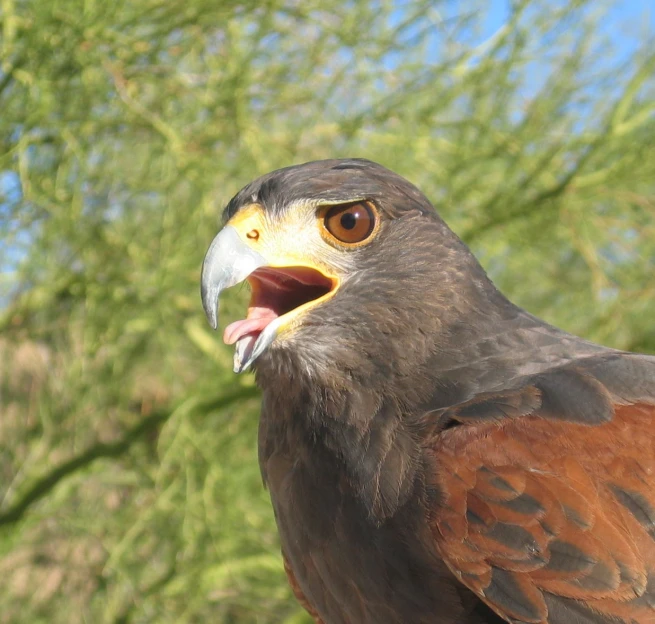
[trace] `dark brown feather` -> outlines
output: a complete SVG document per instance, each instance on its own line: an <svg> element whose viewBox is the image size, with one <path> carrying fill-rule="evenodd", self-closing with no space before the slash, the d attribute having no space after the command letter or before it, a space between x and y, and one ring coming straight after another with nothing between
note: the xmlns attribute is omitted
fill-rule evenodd
<svg viewBox="0 0 655 624"><path fill-rule="evenodd" d="M286 557L284 557L283 560L285 573L286 573L289 584L296 598L300 604L310 615L314 620L316 624L324 624L315 610L305 597L291 568Z"/></svg>

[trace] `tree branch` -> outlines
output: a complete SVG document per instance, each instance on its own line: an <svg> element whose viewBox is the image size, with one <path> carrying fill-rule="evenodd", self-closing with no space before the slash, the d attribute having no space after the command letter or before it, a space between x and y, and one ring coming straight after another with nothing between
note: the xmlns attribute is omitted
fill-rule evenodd
<svg viewBox="0 0 655 624"><path fill-rule="evenodd" d="M158 412L150 415L133 427L118 441L110 443L97 443L79 455L64 462L45 475L36 480L20 499L8 507L6 511L0 513L0 526L14 524L22 518L31 506L47 495L57 485L63 480L77 471L88 466L98 459L120 457L129 450L132 445L166 422L171 415L171 412ZM193 411L209 411L223 408L237 401L258 396L258 390L254 387L240 389L230 394L198 403Z"/></svg>

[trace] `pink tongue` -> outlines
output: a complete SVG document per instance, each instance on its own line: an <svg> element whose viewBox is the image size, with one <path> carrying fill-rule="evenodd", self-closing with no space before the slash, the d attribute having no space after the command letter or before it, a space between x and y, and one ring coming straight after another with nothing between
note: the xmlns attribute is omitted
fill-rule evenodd
<svg viewBox="0 0 655 624"><path fill-rule="evenodd" d="M279 316L270 308L255 307L248 310L248 318L231 323L225 329L223 337L224 342L229 345L236 343L242 337L248 334L263 331L267 325Z"/></svg>

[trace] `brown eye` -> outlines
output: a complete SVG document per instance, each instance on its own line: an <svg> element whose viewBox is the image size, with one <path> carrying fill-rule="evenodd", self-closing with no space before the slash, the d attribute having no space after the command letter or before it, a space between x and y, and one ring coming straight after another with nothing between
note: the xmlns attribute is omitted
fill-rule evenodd
<svg viewBox="0 0 655 624"><path fill-rule="evenodd" d="M342 243L351 244L360 243L369 238L375 229L376 221L376 214L371 205L365 202L357 202L359 203L333 206L326 211L323 218L323 224L328 233Z"/></svg>

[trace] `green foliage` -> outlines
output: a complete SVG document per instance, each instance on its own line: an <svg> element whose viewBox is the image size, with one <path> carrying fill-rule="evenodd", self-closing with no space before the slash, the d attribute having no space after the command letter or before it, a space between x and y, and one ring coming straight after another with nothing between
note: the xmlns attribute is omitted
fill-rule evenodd
<svg viewBox="0 0 655 624"><path fill-rule="evenodd" d="M504 23L489 34L489 3L415 1L401 7L385 1L318 2L175 0L2 0L0 7L0 351L0 622L151 622L306 623L285 583L268 496L261 486L256 458L257 396L251 377L231 374L231 352L207 329L199 303L198 282L203 253L218 228L220 207L247 181L274 168L316 158L363 155L383 163L420 185L457 232L467 240L502 289L518 303L566 329L621 348L655 351L651 306L655 292L655 58L652 29L632 19L630 52L615 48L621 3L521 1L514 4ZM238 318L247 294L238 290L223 302L223 322Z"/></svg>

